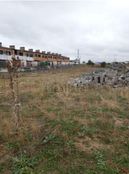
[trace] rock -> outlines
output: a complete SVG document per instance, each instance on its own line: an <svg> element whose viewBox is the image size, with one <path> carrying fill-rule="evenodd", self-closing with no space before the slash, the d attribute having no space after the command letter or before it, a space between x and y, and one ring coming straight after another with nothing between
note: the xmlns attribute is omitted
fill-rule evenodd
<svg viewBox="0 0 129 174"><path fill-rule="evenodd" d="M69 83L70 84L74 86L81 86L98 85L109 85L116 88L116 87L129 86L129 70L126 66L126 64L122 63L113 63L110 68L100 69L97 70L93 72L89 73L82 74L80 77L70 80Z"/></svg>

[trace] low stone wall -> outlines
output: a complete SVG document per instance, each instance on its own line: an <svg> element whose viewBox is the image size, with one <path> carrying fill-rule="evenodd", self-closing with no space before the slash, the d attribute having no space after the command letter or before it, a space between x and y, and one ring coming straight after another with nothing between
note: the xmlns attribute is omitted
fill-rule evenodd
<svg viewBox="0 0 129 174"><path fill-rule="evenodd" d="M115 65L115 69L113 65L109 68L101 69L99 69L93 72L89 73L83 74L79 77L74 79L71 79L68 83L72 85L73 86L82 86L99 85L109 85L113 87L116 87L129 86L129 72L128 68L124 66L124 67L120 64L117 65L119 66Z"/></svg>

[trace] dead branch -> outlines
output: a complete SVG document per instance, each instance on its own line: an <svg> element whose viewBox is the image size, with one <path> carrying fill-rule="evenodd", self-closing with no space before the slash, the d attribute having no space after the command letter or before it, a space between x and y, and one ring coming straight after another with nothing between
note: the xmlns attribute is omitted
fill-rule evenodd
<svg viewBox="0 0 129 174"><path fill-rule="evenodd" d="M18 69L20 68L21 64L20 65L20 60L14 57L12 57L12 59L8 61L7 62L7 67L9 75L10 84L9 84L11 92L11 96L12 102L11 100L12 110L12 115L13 121L15 124L17 130L19 128L20 118L21 120L20 115L20 108L19 93L19 78Z"/></svg>

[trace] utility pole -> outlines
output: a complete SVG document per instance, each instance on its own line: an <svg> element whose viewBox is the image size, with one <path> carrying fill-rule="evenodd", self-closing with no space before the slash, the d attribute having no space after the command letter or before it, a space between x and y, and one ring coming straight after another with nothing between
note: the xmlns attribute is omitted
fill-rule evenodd
<svg viewBox="0 0 129 174"><path fill-rule="evenodd" d="M79 65L80 63L80 57L79 48L77 51L77 61Z"/></svg>

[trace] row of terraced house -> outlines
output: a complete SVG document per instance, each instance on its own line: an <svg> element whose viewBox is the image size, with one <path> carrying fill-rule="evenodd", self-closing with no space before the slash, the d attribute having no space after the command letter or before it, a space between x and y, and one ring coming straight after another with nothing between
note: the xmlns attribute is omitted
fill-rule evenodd
<svg viewBox="0 0 129 174"><path fill-rule="evenodd" d="M12 57L13 56L18 59L19 59L21 63L21 67L35 67L40 66L38 65L42 63L46 64L45 63L50 66L65 66L70 64L70 58L65 56L63 56L60 54L48 52L37 50L34 51L33 49L26 50L25 47L21 47L18 49L15 48L15 45L10 45L9 47L5 47L1 45L3 44L0 41L0 67L4 66L7 60L10 60Z"/></svg>

